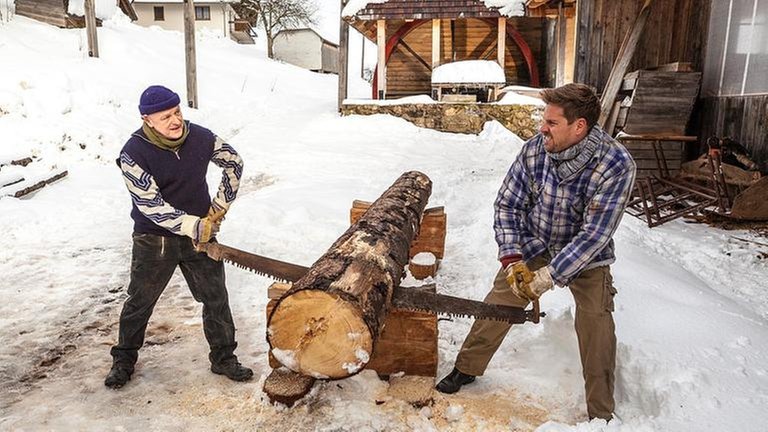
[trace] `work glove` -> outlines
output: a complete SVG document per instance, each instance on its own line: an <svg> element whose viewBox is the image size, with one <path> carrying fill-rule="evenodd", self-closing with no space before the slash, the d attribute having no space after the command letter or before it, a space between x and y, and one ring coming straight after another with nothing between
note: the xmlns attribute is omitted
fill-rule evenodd
<svg viewBox="0 0 768 432"><path fill-rule="evenodd" d="M214 219L210 216L205 216L207 217L200 218L195 224L193 232L193 240L198 243L207 243L218 233L220 226L220 222Z"/></svg>
<svg viewBox="0 0 768 432"><path fill-rule="evenodd" d="M212 218L210 219L219 223L224 220L224 218L228 209L226 206L215 198L211 201L211 205L207 214L207 217Z"/></svg>
<svg viewBox="0 0 768 432"><path fill-rule="evenodd" d="M533 301L538 299L544 293L554 287L554 282L546 266L539 269L532 273L527 265L522 261L518 261L508 265L505 269L506 277L507 281L515 294L520 297Z"/></svg>

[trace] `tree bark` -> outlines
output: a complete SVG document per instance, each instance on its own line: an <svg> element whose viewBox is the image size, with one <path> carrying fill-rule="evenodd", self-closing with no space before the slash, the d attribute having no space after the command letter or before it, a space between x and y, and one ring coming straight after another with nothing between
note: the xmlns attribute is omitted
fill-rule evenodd
<svg viewBox="0 0 768 432"><path fill-rule="evenodd" d="M426 175L413 171L404 174L372 204L369 210L336 241L330 248L291 289L280 299L269 317L267 333L273 355L285 366L294 371L317 378L340 379L356 374L368 363L390 303L393 289L399 285L408 262L410 245L419 228L421 217L431 192L431 182Z"/></svg>

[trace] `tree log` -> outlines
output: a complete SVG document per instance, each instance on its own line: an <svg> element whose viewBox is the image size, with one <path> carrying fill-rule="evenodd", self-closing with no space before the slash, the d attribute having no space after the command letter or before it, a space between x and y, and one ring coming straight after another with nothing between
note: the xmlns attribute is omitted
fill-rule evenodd
<svg viewBox="0 0 768 432"><path fill-rule="evenodd" d="M266 379L263 386L263 390L272 403L281 403L289 407L293 407L294 403L304 397L311 390L316 379L296 373L283 368L274 369Z"/></svg>
<svg viewBox="0 0 768 432"><path fill-rule="evenodd" d="M419 228L421 217L431 192L431 181L426 175L414 171L405 173L372 204L369 210L336 241L330 248L291 289L280 299L269 317L267 330L268 340L274 356L285 366L294 371L317 378L328 379L340 379L356 374L368 363L390 303L393 289L399 285L408 262L410 245Z"/></svg>

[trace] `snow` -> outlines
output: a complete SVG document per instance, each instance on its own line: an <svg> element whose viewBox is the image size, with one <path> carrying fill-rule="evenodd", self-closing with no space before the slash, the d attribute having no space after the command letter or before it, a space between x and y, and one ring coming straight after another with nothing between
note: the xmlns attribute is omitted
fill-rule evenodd
<svg viewBox="0 0 768 432"><path fill-rule="evenodd" d="M342 366L350 375L355 373L360 370L363 366L369 362L370 358L370 354L365 350L358 348L355 352L356 362L344 363Z"/></svg>
<svg viewBox="0 0 768 432"><path fill-rule="evenodd" d="M513 91L505 91L501 99L495 103L499 104L510 105L528 105L545 106L546 104L539 98L534 97L523 94Z"/></svg>
<svg viewBox="0 0 768 432"><path fill-rule="evenodd" d="M436 83L504 83L506 80L503 69L496 61L482 60L464 60L440 65L433 70L431 78L433 84Z"/></svg>
<svg viewBox="0 0 768 432"><path fill-rule="evenodd" d="M436 259L435 255L430 252L418 252L411 260L412 264L427 266L433 265L436 263Z"/></svg>
<svg viewBox="0 0 768 432"><path fill-rule="evenodd" d="M525 6L526 0L482 0L485 5L490 8L499 8L499 14L509 17L518 16L525 16Z"/></svg>
<svg viewBox="0 0 768 432"><path fill-rule="evenodd" d="M277 359L279 363L283 365L292 370L299 370L299 364L295 356L295 351L291 350L283 350L275 347L272 351L273 356Z"/></svg>
<svg viewBox="0 0 768 432"><path fill-rule="evenodd" d="M119 311L126 296L131 250L130 200L114 160L126 139L140 124L136 101L146 85L164 84L184 95L184 41L181 33L139 27L119 19L106 20L99 30L100 59L88 58L83 30L62 30L18 16L0 26L0 159L33 154L39 163L68 167L69 176L23 199L0 197L0 340L0 430L186 430L458 431L477 430L598 431L763 431L768 420L768 270L763 247L749 241L767 242L747 231L727 232L677 220L653 229L627 216L615 235L618 261L612 268L618 292L615 317L619 342L616 380L617 421L587 421L571 294L564 289L547 292L541 302L548 316L539 324L514 326L484 375L455 395L436 395L433 407L421 411L399 400L385 397L388 385L367 369L345 380L318 383L306 398L291 409L269 405L261 390L268 368L265 316L269 279L229 266L227 280L242 363L254 369L254 381L236 384L209 371L200 307L191 296L179 271L174 275L154 312L133 380L119 392L104 388L103 380L111 361L108 348L116 341ZM260 46L240 46L222 38L198 37L199 110L183 108L186 117L216 131L244 156L245 170L239 197L228 213L219 238L223 244L304 265L312 264L346 229L353 199L373 201L404 171L417 169L434 180L429 206L444 206L448 215L446 254L434 281L442 293L482 300L498 267L492 227L494 195L523 141L493 121L478 135L439 133L386 115L338 117L336 78L267 60ZM457 318L439 321L439 377L448 373L472 320ZM370 89L352 75L352 98L370 95ZM217 186L219 171L211 168L209 183Z"/></svg>
<svg viewBox="0 0 768 432"><path fill-rule="evenodd" d="M116 0L94 0L96 18L103 19L101 20L112 18L117 13L123 14L119 8ZM69 0L68 7L68 13L79 16L85 16L84 0Z"/></svg>
<svg viewBox="0 0 768 432"><path fill-rule="evenodd" d="M450 405L446 411L445 416L446 420L450 422L454 422L459 421L464 413L463 407L459 405Z"/></svg>
<svg viewBox="0 0 768 432"><path fill-rule="evenodd" d="M378 105L382 106L412 104L428 104L439 103L427 95L416 95L412 96L408 96L394 99L345 99L343 103L351 105Z"/></svg>

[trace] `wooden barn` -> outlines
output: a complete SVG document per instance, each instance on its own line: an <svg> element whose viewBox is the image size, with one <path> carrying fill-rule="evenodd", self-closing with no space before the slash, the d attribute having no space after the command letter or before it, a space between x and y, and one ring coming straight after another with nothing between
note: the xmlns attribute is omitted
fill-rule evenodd
<svg viewBox="0 0 768 432"><path fill-rule="evenodd" d="M85 21L83 16L69 13L71 1L76 1L78 0L15 0L15 10L16 14L30 18L62 28L85 28ZM137 20L137 16L130 0L111 0L116 2L120 9L126 15L133 21ZM97 22L100 26L101 21L97 19ZM82 4L82 0L78 2Z"/></svg>
<svg viewBox="0 0 768 432"><path fill-rule="evenodd" d="M275 59L317 72L328 73L338 73L338 45L324 38L314 30L310 28L300 28L296 29L283 29L274 36L273 48Z"/></svg>
<svg viewBox="0 0 768 432"><path fill-rule="evenodd" d="M625 41L638 20L646 0L515 0L487 2L480 0L378 0L353 9L344 8L342 19L377 45L379 59L372 92L373 99L432 94L430 78L433 69L442 64L463 60L495 60L503 64L507 85L517 84L535 87L551 87L570 82L587 83L603 93ZM709 135L730 136L745 145L759 163L768 164L768 37L765 23L768 19L768 2L756 0L725 2L714 0L651 0L648 14L627 68L622 93L634 107L625 107L618 126L646 132L655 128L664 133L675 132L698 138L679 151L678 161L702 152L700 143ZM640 103L651 98L662 105L673 99L674 110L665 113L659 108L650 116L640 116ZM652 90L631 86L641 83L662 83L667 76L679 79L680 83ZM679 73L665 75L669 70ZM656 68L657 72L642 72Z"/></svg>
<svg viewBox="0 0 768 432"><path fill-rule="evenodd" d="M431 74L433 69L442 64L464 60L496 60L503 66L508 84L530 85L536 87L550 84L540 71L546 69L546 18L503 15L496 7L489 7L481 0L444 0L427 2L415 0L390 0L384 2L370 3L356 11L346 11L349 15L342 17L352 26L366 37L377 44L379 61L374 79L373 99L393 98L421 94L431 94ZM524 15L522 7L513 13Z"/></svg>

